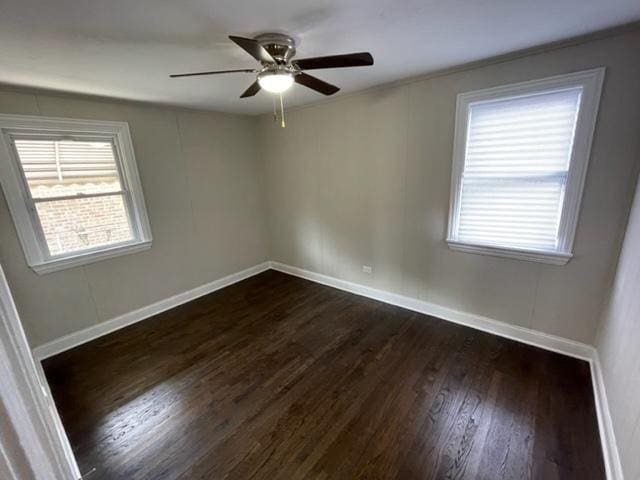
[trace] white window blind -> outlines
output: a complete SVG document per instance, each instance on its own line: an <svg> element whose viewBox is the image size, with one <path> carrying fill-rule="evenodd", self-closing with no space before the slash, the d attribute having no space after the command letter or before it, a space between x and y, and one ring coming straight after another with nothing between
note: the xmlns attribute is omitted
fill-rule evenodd
<svg viewBox="0 0 640 480"><path fill-rule="evenodd" d="M481 253L564 265L571 257L582 188L584 182L604 73L604 68L554 77L459 94L457 103L449 226L447 242L452 249L472 253Z"/></svg>
<svg viewBox="0 0 640 480"><path fill-rule="evenodd" d="M581 91L581 87L569 90L474 104L470 105L464 169L462 179L458 231L458 240L482 244L545 250L556 250L564 191L568 173Z"/></svg>
<svg viewBox="0 0 640 480"><path fill-rule="evenodd" d="M55 183L62 182L69 183L80 180L98 181L96 180L118 181L118 172L111 142L99 141L89 141L24 139L16 138L14 143L18 151L26 178L29 183L42 183L46 182Z"/></svg>

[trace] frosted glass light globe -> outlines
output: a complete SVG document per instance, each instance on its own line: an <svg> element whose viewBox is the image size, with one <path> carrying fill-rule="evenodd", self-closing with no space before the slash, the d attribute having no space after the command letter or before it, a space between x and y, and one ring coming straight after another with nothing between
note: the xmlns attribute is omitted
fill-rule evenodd
<svg viewBox="0 0 640 480"><path fill-rule="evenodd" d="M286 72L264 72L258 76L258 82L261 88L271 93L281 93L289 89L294 82L293 74Z"/></svg>

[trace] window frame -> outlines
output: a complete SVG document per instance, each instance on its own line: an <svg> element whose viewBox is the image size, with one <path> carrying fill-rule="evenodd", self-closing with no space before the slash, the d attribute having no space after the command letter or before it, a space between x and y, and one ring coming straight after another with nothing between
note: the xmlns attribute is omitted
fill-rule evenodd
<svg viewBox="0 0 640 480"><path fill-rule="evenodd" d="M87 264L105 259L149 249L152 243L152 236L128 124L124 122L105 121L50 117L0 114L0 180L27 263L36 273L42 274ZM107 141L112 144L121 185L121 193L132 231L133 239L129 241L94 247L59 255L50 255L37 212L12 137L64 138ZM87 194L76 198L90 198L97 195Z"/></svg>
<svg viewBox="0 0 640 480"><path fill-rule="evenodd" d="M450 249L468 253L482 254L559 265L565 265L573 256L573 247L586 175L597 118L598 109L605 72L605 67L593 69L458 94L456 104L452 170L448 226L446 241ZM498 246L458 240L457 231L459 220L462 179L465 163L466 147L471 105L486 102L518 98L543 93L565 90L581 86L582 91L565 189L558 234L558 248L554 250L537 250L506 246Z"/></svg>

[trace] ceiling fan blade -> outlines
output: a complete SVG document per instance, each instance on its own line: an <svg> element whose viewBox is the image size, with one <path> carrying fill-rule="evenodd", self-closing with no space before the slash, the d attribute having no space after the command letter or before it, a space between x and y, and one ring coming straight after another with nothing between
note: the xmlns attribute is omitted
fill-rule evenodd
<svg viewBox="0 0 640 480"><path fill-rule="evenodd" d="M250 69L237 69L235 70L209 71L203 72L198 72L179 74L171 74L169 78L187 77L191 76L212 75L218 74L235 73L256 73L256 70Z"/></svg>
<svg viewBox="0 0 640 480"><path fill-rule="evenodd" d="M298 73L294 78L295 82L325 95L331 95L339 91L340 88L317 78L313 76L303 73Z"/></svg>
<svg viewBox="0 0 640 480"><path fill-rule="evenodd" d="M319 57L315 57L303 59L295 60L292 63L302 70L334 68L368 66L373 65L374 61L372 55L367 52L356 53Z"/></svg>
<svg viewBox="0 0 640 480"><path fill-rule="evenodd" d="M246 38L234 36L229 36L230 41L231 40L243 49L257 60L262 63L276 63L276 60L269 53L260 43L253 39Z"/></svg>
<svg viewBox="0 0 640 480"><path fill-rule="evenodd" d="M239 98L244 98L251 97L257 94L261 89L260 85L259 85L258 81L256 81L248 87L242 94Z"/></svg>

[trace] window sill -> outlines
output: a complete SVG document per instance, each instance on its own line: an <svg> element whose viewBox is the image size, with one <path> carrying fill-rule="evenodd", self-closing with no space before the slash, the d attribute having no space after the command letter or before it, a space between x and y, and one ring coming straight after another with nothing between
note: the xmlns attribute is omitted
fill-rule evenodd
<svg viewBox="0 0 640 480"><path fill-rule="evenodd" d="M574 256L570 253L552 252L548 252L532 250L505 248L471 244L450 240L446 240L451 250L469 253L495 256L514 259L556 265L565 265Z"/></svg>
<svg viewBox="0 0 640 480"><path fill-rule="evenodd" d="M30 266L36 273L40 275L53 272L84 265L119 256L135 253L147 250L151 248L151 240L130 244L122 245L97 251L93 251L89 253L80 253L76 255L58 259L53 259L42 263L31 265Z"/></svg>

